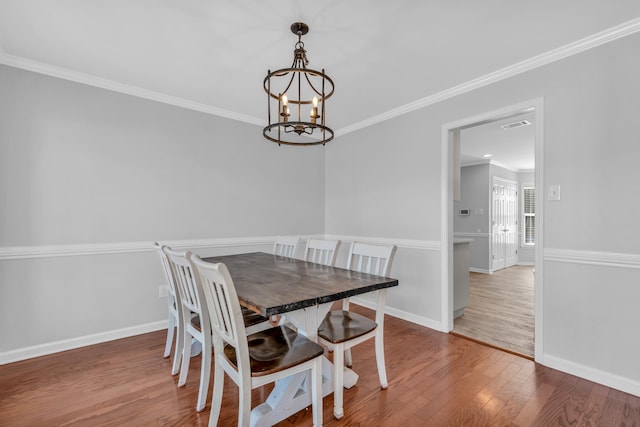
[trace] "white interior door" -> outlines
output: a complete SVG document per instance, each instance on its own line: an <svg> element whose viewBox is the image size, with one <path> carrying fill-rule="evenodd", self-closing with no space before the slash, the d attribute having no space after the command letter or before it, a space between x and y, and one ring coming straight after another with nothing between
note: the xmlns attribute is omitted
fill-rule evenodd
<svg viewBox="0 0 640 427"><path fill-rule="evenodd" d="M492 271L494 271L509 267L517 264L518 257L517 252L517 238L518 200L517 183L493 176L492 181Z"/></svg>

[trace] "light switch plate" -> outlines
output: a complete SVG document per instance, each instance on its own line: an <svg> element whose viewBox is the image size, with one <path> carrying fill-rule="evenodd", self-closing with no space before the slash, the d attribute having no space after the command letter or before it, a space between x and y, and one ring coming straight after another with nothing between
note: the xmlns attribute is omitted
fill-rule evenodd
<svg viewBox="0 0 640 427"><path fill-rule="evenodd" d="M560 185L556 184L549 186L548 196L548 200L553 201L557 201L561 199L561 189Z"/></svg>
<svg viewBox="0 0 640 427"><path fill-rule="evenodd" d="M159 287L159 298L164 298L168 297L168 286L163 284L162 283Z"/></svg>

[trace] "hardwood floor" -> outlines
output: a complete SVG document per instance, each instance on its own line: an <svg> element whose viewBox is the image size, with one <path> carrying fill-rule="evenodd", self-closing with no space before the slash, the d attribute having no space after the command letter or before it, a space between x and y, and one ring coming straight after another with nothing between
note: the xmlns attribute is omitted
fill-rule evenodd
<svg viewBox="0 0 640 427"><path fill-rule="evenodd" d="M640 426L640 398L538 365L529 360L460 338L387 316L385 325L387 368L389 388L383 391L379 387L372 340L353 348L354 368L360 375L358 384L344 393L345 417L339 421L332 418L332 396L324 398L324 424L328 426L588 426ZM0 426L198 426L208 424L210 402L201 414L195 411L199 380L200 357L193 359L186 387L177 388L177 378L170 375L171 361L162 357L165 334L161 331L6 365L0 367ZM237 387L227 378L220 425L229 426L237 424ZM310 410L304 410L282 422L279 426L310 426L312 418ZM271 387L253 390L254 405L265 398ZM352 305L357 312L371 314L369 310Z"/></svg>
<svg viewBox="0 0 640 427"><path fill-rule="evenodd" d="M489 274L470 272L470 301L463 316L454 320L454 333L496 346L532 358L534 354L534 284L533 266L515 266Z"/></svg>

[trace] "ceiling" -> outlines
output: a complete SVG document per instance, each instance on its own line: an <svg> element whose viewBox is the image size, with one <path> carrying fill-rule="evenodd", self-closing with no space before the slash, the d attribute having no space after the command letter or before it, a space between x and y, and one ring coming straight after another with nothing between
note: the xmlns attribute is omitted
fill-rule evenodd
<svg viewBox="0 0 640 427"><path fill-rule="evenodd" d="M505 0L430 0L426 1L408 0L315 0L1 0L0 5L0 63L11 65L258 124L266 124L266 97L261 86L267 70L290 66L296 37L288 29L293 22L302 21L309 25L311 31L303 38L312 69L324 69L335 82L336 93L327 103L326 123L340 134L353 126L388 114L462 85L621 25L640 31L640 0L549 0L527 1Z"/></svg>
<svg viewBox="0 0 640 427"><path fill-rule="evenodd" d="M525 113L463 129L460 133L460 164L465 166L491 162L496 165L515 171L531 171L535 169L535 111ZM501 126L526 121L529 125L505 128Z"/></svg>

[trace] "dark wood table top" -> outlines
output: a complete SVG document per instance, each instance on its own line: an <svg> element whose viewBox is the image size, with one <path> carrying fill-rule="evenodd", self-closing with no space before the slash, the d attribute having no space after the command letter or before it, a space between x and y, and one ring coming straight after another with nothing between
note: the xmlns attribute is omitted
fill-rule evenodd
<svg viewBox="0 0 640 427"><path fill-rule="evenodd" d="M224 263L229 270L241 303L266 317L345 298L385 288L397 286L399 282L395 279L342 269L264 253L243 254L202 258L207 262Z"/></svg>

